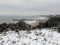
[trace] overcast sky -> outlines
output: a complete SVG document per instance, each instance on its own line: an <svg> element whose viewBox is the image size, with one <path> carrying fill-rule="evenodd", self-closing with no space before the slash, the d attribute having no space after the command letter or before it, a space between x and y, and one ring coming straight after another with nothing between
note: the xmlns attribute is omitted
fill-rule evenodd
<svg viewBox="0 0 60 45"><path fill-rule="evenodd" d="M48 14L60 14L60 0L0 0L0 15L35 15Z"/></svg>

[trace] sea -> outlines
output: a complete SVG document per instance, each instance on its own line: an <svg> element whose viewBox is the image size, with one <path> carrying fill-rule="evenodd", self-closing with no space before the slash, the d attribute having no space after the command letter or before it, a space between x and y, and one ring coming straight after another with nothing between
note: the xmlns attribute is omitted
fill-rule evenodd
<svg viewBox="0 0 60 45"><path fill-rule="evenodd" d="M0 24L3 23L15 23L19 21L13 21L13 19L30 19L34 20L47 18L49 16L43 16L37 15L33 16L32 14L32 16L28 15L27 16L19 15L0 15Z"/></svg>

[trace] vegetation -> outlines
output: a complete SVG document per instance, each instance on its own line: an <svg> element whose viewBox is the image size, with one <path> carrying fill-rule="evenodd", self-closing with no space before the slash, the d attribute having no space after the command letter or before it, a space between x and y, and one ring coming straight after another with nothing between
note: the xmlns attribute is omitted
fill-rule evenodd
<svg viewBox="0 0 60 45"><path fill-rule="evenodd" d="M58 30L57 30L60 34L60 26L58 26Z"/></svg>
<svg viewBox="0 0 60 45"><path fill-rule="evenodd" d="M44 28L44 23L43 22L39 22L39 25L36 26L36 28Z"/></svg>
<svg viewBox="0 0 60 45"><path fill-rule="evenodd" d="M53 16L55 17L50 17L49 20L48 20L44 23L45 22L40 22L39 25L38 24L36 28L50 28L54 27L55 30L57 27L57 31L60 32L60 16Z"/></svg>
<svg viewBox="0 0 60 45"><path fill-rule="evenodd" d="M30 30L31 29L31 25L26 24L24 21L20 21L20 22L15 23L17 24L13 23L8 23L10 24L4 23L0 24L0 32L6 31L10 30L9 29L13 31L24 30Z"/></svg>
<svg viewBox="0 0 60 45"><path fill-rule="evenodd" d="M53 17L52 17L48 20L47 21L46 20L45 27L54 27L60 25L60 16L55 16Z"/></svg>
<svg viewBox="0 0 60 45"><path fill-rule="evenodd" d="M31 25L27 24L23 21L20 21L16 23L8 23L10 24L4 23L0 24L0 32L7 31L10 29L11 30L16 30L14 31L23 30L31 30ZM47 28L54 27L58 27L58 32L60 32L60 25L59 27L60 23L60 16L56 16L52 17L48 20L45 22L40 22L39 25L35 26L37 27L32 27L32 29L41 28Z"/></svg>

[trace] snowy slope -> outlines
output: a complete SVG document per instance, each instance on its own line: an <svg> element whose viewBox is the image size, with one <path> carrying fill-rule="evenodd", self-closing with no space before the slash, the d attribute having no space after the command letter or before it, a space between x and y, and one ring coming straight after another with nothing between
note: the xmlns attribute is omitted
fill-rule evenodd
<svg viewBox="0 0 60 45"><path fill-rule="evenodd" d="M55 32L57 31L52 31L48 29L40 29L42 30L37 29L36 30L26 31L19 31L19 33L18 33L14 31L9 31L5 33L4 31L1 35L0 33L0 45L60 45L60 33Z"/></svg>

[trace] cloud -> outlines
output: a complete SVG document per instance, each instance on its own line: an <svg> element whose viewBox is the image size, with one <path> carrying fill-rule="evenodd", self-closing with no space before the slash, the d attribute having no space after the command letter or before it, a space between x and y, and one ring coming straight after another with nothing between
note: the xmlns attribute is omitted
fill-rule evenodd
<svg viewBox="0 0 60 45"><path fill-rule="evenodd" d="M59 13L60 11L60 0L0 0L0 14L12 14L25 15L31 15L29 14L34 15L37 14L35 15L40 14L52 14Z"/></svg>
<svg viewBox="0 0 60 45"><path fill-rule="evenodd" d="M24 1L22 0L0 0L0 4L5 5L5 4L8 5L20 5L24 3Z"/></svg>
<svg viewBox="0 0 60 45"><path fill-rule="evenodd" d="M48 3L49 4L50 3L54 3L58 1L56 0L0 0L0 5L5 5L5 4L7 5L11 5L22 6L35 5L45 4Z"/></svg>

